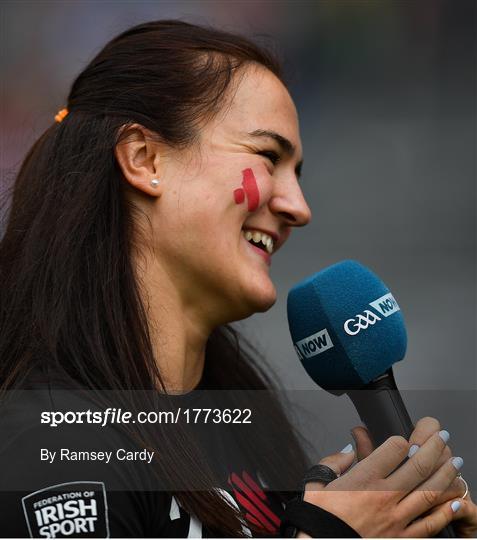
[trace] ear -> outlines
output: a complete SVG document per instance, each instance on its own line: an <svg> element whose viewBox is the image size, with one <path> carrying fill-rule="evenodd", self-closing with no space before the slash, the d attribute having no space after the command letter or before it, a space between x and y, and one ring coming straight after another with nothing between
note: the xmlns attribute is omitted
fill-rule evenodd
<svg viewBox="0 0 477 540"><path fill-rule="evenodd" d="M120 135L120 142L118 142L114 150L117 161L121 169L125 179L131 186L150 196L156 197L161 195L163 190L161 182L151 184L152 179L161 179L160 144L155 140L151 132L139 124L133 124L124 127Z"/></svg>

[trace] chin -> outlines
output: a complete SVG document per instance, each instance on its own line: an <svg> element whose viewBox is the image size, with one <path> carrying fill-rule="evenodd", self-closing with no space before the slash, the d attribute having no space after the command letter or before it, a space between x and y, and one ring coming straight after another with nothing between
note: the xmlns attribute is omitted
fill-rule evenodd
<svg viewBox="0 0 477 540"><path fill-rule="evenodd" d="M276 290L273 284L270 280L267 284L263 284L263 287L255 287L254 291L250 291L248 295L248 303L250 307L250 316L254 313L260 312L264 312L270 309L275 303L277 299L277 295Z"/></svg>
<svg viewBox="0 0 477 540"><path fill-rule="evenodd" d="M266 299L263 299L260 304L256 306L256 312L264 312L268 310L276 303L277 297L276 293Z"/></svg>
<svg viewBox="0 0 477 540"><path fill-rule="evenodd" d="M224 308L228 322L242 320L256 313L266 312L274 305L277 299L277 291L269 275L265 275L262 271L258 272L242 274L236 281L234 289L233 296L229 296Z"/></svg>
<svg viewBox="0 0 477 540"><path fill-rule="evenodd" d="M262 287L256 284L253 288L249 287L240 291L240 296L235 296L234 300L229 299L226 305L224 314L225 314L224 320L220 324L228 323L245 319L256 313L260 313L265 312L273 306L277 299L277 294L274 285L269 281L268 284L264 283Z"/></svg>
<svg viewBox="0 0 477 540"><path fill-rule="evenodd" d="M236 311L228 314L230 315L224 323L229 323L242 320L247 318L257 313L262 313L267 311L274 305L276 301L276 297L268 300L262 299L259 303L256 298L254 302L249 302L245 305L244 305L240 311Z"/></svg>

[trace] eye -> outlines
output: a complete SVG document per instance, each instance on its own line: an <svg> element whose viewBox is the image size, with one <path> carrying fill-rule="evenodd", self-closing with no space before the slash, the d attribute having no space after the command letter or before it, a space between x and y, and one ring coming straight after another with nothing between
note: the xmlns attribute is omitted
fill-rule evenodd
<svg viewBox="0 0 477 540"><path fill-rule="evenodd" d="M275 165L280 159L280 157L278 153L273 150L268 150L259 152L258 151L258 155L261 155L265 157L270 160L273 165Z"/></svg>

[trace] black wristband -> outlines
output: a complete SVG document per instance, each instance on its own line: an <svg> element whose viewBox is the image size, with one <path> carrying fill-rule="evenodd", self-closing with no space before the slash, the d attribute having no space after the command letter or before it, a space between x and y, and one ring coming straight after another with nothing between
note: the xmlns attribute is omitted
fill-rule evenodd
<svg viewBox="0 0 477 540"><path fill-rule="evenodd" d="M298 499L294 499L288 503L282 518L280 529L281 537L288 538L294 537L297 530L302 531L314 538L362 538L357 532L342 520L333 514L313 504Z"/></svg>

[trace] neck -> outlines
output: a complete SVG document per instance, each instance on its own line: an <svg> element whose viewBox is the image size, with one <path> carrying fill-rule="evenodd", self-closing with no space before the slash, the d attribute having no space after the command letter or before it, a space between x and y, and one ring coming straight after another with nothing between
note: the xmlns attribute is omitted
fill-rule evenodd
<svg viewBox="0 0 477 540"><path fill-rule="evenodd" d="M207 324L203 314L198 313L191 304L184 301L170 276L161 267L154 259L141 257L141 263L136 265L138 279L142 297L148 319L152 348L161 377L168 393L185 393L193 389L200 381L204 367L206 343L212 330Z"/></svg>

